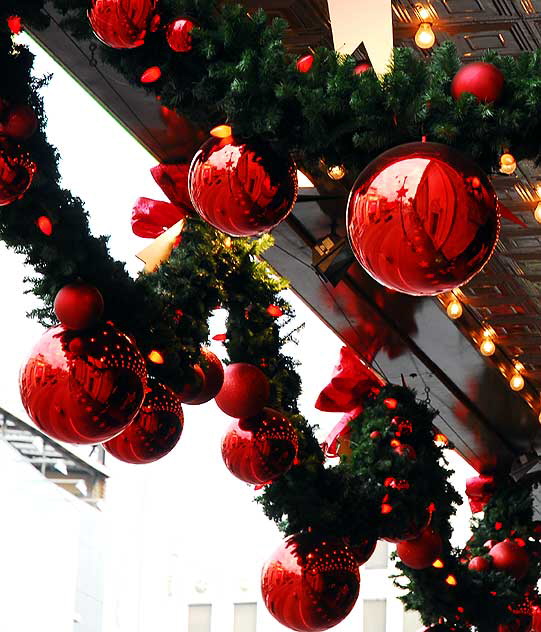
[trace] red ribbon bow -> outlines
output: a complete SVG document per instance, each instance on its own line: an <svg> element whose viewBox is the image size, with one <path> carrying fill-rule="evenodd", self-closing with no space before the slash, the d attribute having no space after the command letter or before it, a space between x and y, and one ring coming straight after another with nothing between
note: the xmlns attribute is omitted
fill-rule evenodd
<svg viewBox="0 0 541 632"><path fill-rule="evenodd" d="M482 512L490 500L495 490L495 482L493 476L480 475L469 479L466 481L466 492L472 513Z"/></svg>
<svg viewBox="0 0 541 632"><path fill-rule="evenodd" d="M193 215L194 210L190 200L188 189L188 177L189 165L185 164L169 165L160 164L152 168L150 172L171 202L158 201L143 197L138 199L132 212L132 230L137 236L147 238L156 238L179 221L189 215Z"/></svg>
<svg viewBox="0 0 541 632"><path fill-rule="evenodd" d="M338 456L339 439L347 439L350 429L348 424L362 413L364 400L368 394L376 389L379 390L384 384L380 377L368 366L348 347L341 348L339 364L334 368L330 383L322 390L314 406L319 410L329 412L342 412L346 413L328 435L322 445L327 456L332 457Z"/></svg>

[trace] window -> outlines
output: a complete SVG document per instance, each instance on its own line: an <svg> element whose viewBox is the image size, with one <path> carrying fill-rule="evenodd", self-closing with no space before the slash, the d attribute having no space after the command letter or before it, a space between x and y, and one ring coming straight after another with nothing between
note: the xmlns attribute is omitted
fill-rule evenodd
<svg viewBox="0 0 541 632"><path fill-rule="evenodd" d="M234 605L234 621L233 632L256 632L257 603L238 603Z"/></svg>
<svg viewBox="0 0 541 632"><path fill-rule="evenodd" d="M197 604L188 606L188 632L210 632L211 628L211 604Z"/></svg>
<svg viewBox="0 0 541 632"><path fill-rule="evenodd" d="M386 628L386 600L364 600L363 617L363 632L385 632Z"/></svg>
<svg viewBox="0 0 541 632"><path fill-rule="evenodd" d="M409 610L404 611L403 632L416 632L423 627L421 619L417 611Z"/></svg>
<svg viewBox="0 0 541 632"><path fill-rule="evenodd" d="M379 540L376 547L375 551L371 557L364 566L364 568L369 569L382 569L387 568L388 562L388 546L387 541Z"/></svg>

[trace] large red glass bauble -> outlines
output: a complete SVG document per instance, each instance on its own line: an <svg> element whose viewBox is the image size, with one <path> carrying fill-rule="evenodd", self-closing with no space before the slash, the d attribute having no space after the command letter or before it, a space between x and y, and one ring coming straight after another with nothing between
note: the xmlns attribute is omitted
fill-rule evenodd
<svg viewBox="0 0 541 632"><path fill-rule="evenodd" d="M128 49L138 47L144 44L144 40L155 12L156 6L156 0L92 0L88 15L91 26L97 38L105 44L115 49Z"/></svg>
<svg viewBox="0 0 541 632"><path fill-rule="evenodd" d="M286 539L265 564L262 571L262 591L263 599L268 610L277 620L288 628L302 632L314 632L326 630L336 625L346 617L355 605L359 593L360 579L358 564L354 556L347 546L340 542L318 537L310 533L293 535Z"/></svg>
<svg viewBox="0 0 541 632"><path fill-rule="evenodd" d="M126 428L138 411L143 401L147 379L144 359L134 343L124 334L108 324L82 332L74 332L60 325L47 330L33 349L20 375L20 393L23 404L30 417L43 432L58 440L78 444L94 444L109 440Z"/></svg>
<svg viewBox="0 0 541 632"><path fill-rule="evenodd" d="M181 436L184 418L180 399L171 389L159 383L155 383L146 395L142 406L139 412L125 430L103 445L107 451L118 459L128 463L137 464L146 464L157 460L165 456L174 448Z"/></svg>
<svg viewBox="0 0 541 632"><path fill-rule="evenodd" d="M0 148L0 206L4 206L9 204L22 197L31 184L36 170L36 165L29 159L28 155L23 153L18 149L8 146L4 146Z"/></svg>
<svg viewBox="0 0 541 632"><path fill-rule="evenodd" d="M296 167L290 156L278 153L268 144L261 141L240 142L230 137L224 139L212 138L205 143L192 159L188 179L190 196L195 209L202 218L217 229L233 236L253 236L269 231L286 218L295 203L297 195L297 182Z"/></svg>
<svg viewBox="0 0 541 632"><path fill-rule="evenodd" d="M485 103L489 103L497 101L501 96L505 81L503 73L494 65L486 62L474 62L465 65L458 71L453 80L451 86L451 92L454 99L458 100L463 94L468 93L476 96L478 100Z"/></svg>
<svg viewBox="0 0 541 632"><path fill-rule="evenodd" d="M256 485L267 483L276 479L289 470L293 463L297 452L298 438L294 427L291 422L277 411L270 408L264 408L260 413L252 417L238 419L231 422L222 441L222 456L227 467L233 475L245 482Z"/></svg>
<svg viewBox="0 0 541 632"><path fill-rule="evenodd" d="M257 366L246 363L235 363L226 367L224 374L224 380L222 388L215 398L216 403L221 410L228 415L236 418L251 417L259 413L267 403L270 393L270 387L267 377Z"/></svg>
<svg viewBox="0 0 541 632"><path fill-rule="evenodd" d="M85 329L96 325L103 313L104 307L103 297L97 288L91 285L83 283L74 283L64 286L57 294L54 301L54 310L58 319L66 328L76 330Z"/></svg>
<svg viewBox="0 0 541 632"><path fill-rule="evenodd" d="M185 18L181 18L175 20L169 24L166 30L166 37L169 47L175 52L185 53L191 51L193 46L191 32L195 26L194 22Z"/></svg>
<svg viewBox="0 0 541 632"><path fill-rule="evenodd" d="M397 543L396 551L402 562L408 567L419 570L430 567L440 554L442 549L442 541L440 535L427 527L417 539Z"/></svg>
<svg viewBox="0 0 541 632"><path fill-rule="evenodd" d="M411 143L394 148L382 154L360 174L350 194L347 219L349 239L356 258L368 273L385 287L412 295L434 295L451 290L467 282L481 270L493 253L499 234L500 223L496 195L486 175L468 158L450 147L434 143Z"/></svg>
<svg viewBox="0 0 541 632"><path fill-rule="evenodd" d="M529 567L529 558L525 549L511 541L505 541L496 544L489 550L489 554L492 559L492 564L494 569L506 572L514 577L518 580L522 579L527 574Z"/></svg>
<svg viewBox="0 0 541 632"><path fill-rule="evenodd" d="M186 389L181 398L183 403L191 405L199 405L207 402L214 398L219 392L222 387L224 380L224 368L219 358L209 349L203 348L201 352L202 359L202 363L194 366L195 382L196 385L194 390Z"/></svg>
<svg viewBox="0 0 541 632"><path fill-rule="evenodd" d="M24 104L8 108L6 116L0 125L0 136L6 136L18 141L24 141L31 137L36 131L38 127L38 121L34 110L29 106Z"/></svg>

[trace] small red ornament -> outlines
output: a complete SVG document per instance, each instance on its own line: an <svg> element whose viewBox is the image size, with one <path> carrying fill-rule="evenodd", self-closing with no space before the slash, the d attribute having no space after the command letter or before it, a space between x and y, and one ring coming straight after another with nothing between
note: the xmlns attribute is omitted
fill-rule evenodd
<svg viewBox="0 0 541 632"><path fill-rule="evenodd" d="M182 18L173 21L168 26L166 30L166 37L169 47L175 52L186 53L192 50L193 46L191 32L195 26L194 22L186 18Z"/></svg>
<svg viewBox="0 0 541 632"><path fill-rule="evenodd" d="M297 70L302 73L308 73L312 67L314 62L314 55L308 54L299 58L296 63Z"/></svg>
<svg viewBox="0 0 541 632"><path fill-rule="evenodd" d="M184 418L180 399L171 389L159 383L154 383L147 393L140 411L126 429L109 441L105 442L103 446L108 452L121 461L134 464L146 464L157 460L165 456L174 448L181 436Z"/></svg>
<svg viewBox="0 0 541 632"><path fill-rule="evenodd" d="M376 440L381 438L381 432L377 431L372 431L369 436L372 440Z"/></svg>
<svg viewBox="0 0 541 632"><path fill-rule="evenodd" d="M368 62L361 62L355 66L354 71L353 71L355 75L361 75L368 71L373 69L372 65Z"/></svg>
<svg viewBox="0 0 541 632"><path fill-rule="evenodd" d="M126 335L109 324L83 332L73 332L60 325L47 330L33 349L20 375L20 393L23 404L30 417L43 432L60 441L81 444L101 443L114 437L127 427L141 406L146 388L146 371L144 359L138 349Z"/></svg>
<svg viewBox="0 0 541 632"><path fill-rule="evenodd" d="M31 137L36 131L38 127L38 122L34 109L27 105L18 105L7 109L7 114L3 117L3 121L0 125L0 137L4 136L19 141L24 141Z"/></svg>
<svg viewBox="0 0 541 632"><path fill-rule="evenodd" d="M286 539L265 564L262 571L262 591L263 599L268 610L277 620L288 628L302 632L315 632L325 630L336 625L346 617L355 605L359 592L360 580L358 564L353 554L347 546L337 541L323 539L311 534L296 534Z"/></svg>
<svg viewBox="0 0 541 632"><path fill-rule="evenodd" d="M86 329L97 324L103 313L104 307L103 297L97 288L91 285L83 283L73 283L65 286L57 293L54 303L54 310L58 319L66 328L76 330Z"/></svg>
<svg viewBox="0 0 541 632"><path fill-rule="evenodd" d="M386 398L384 401L384 405L390 410L394 410L396 409L398 405L398 401L394 398Z"/></svg>
<svg viewBox="0 0 541 632"><path fill-rule="evenodd" d="M128 49L138 47L144 44L144 40L154 16L156 8L156 0L92 0L91 7L88 12L90 23L95 35L105 44L113 48L122 49Z"/></svg>
<svg viewBox="0 0 541 632"><path fill-rule="evenodd" d="M36 165L29 159L28 155L7 146L0 146L0 206L5 206L21 198L31 185L36 169Z"/></svg>
<svg viewBox="0 0 541 632"><path fill-rule="evenodd" d="M278 318L283 315L283 311L279 306L275 305L269 305L266 309L267 312L270 316L274 318Z"/></svg>
<svg viewBox="0 0 541 632"><path fill-rule="evenodd" d="M278 478L290 469L293 464L297 452L298 442L297 434L291 422L278 412L270 408L264 408L260 413L252 417L237 419L231 423L222 441L222 456L227 467L233 475L245 482L257 485L267 483Z"/></svg>
<svg viewBox="0 0 541 632"><path fill-rule="evenodd" d="M224 380L224 369L222 364L218 357L211 351L206 348L201 349L202 364L195 364L194 369L196 379L195 381L197 385L194 391L190 393L183 393L181 398L183 403L191 405L199 405L207 402L216 397L222 387Z"/></svg>
<svg viewBox="0 0 541 632"><path fill-rule="evenodd" d="M10 30L12 34L16 35L21 33L22 29L22 21L20 17L16 15L12 15L7 18L7 23Z"/></svg>
<svg viewBox="0 0 541 632"><path fill-rule="evenodd" d="M270 387L267 377L258 367L247 363L235 363L226 367L224 374L224 380L222 388L215 398L216 403L221 410L228 415L236 418L251 417L258 414L264 407L269 399Z"/></svg>
<svg viewBox="0 0 541 632"><path fill-rule="evenodd" d="M146 84L148 83L152 83L160 79L162 75L161 69L157 66L153 66L146 69L142 74L140 78L141 82Z"/></svg>
<svg viewBox="0 0 541 632"><path fill-rule="evenodd" d="M524 548L519 546L513 542L509 541L505 541L497 544L490 549L489 554L492 559L494 569L503 571L513 576L518 580L522 579L527 574L529 567L529 558Z"/></svg>
<svg viewBox="0 0 541 632"><path fill-rule="evenodd" d="M491 561L485 557L477 556L472 558L468 565L469 570L480 572L487 572L491 567Z"/></svg>
<svg viewBox="0 0 541 632"><path fill-rule="evenodd" d="M237 142L233 137L223 138L210 138L193 157L188 177L189 193L195 209L202 218L217 229L233 236L254 236L269 231L286 218L295 203L298 188L295 164L289 155L281 155L263 141Z"/></svg>
<svg viewBox="0 0 541 632"><path fill-rule="evenodd" d="M429 529L425 529L417 539L398 543L396 551L402 562L409 567L418 570L424 569L430 567L440 554L442 549L442 541L440 535Z"/></svg>
<svg viewBox="0 0 541 632"><path fill-rule="evenodd" d="M497 101L502 95L505 80L503 74L497 67L492 64L484 62L475 62L465 65L458 71L453 80L451 86L451 93L454 99L458 100L463 94L468 93L474 95L480 101L486 103L491 103Z"/></svg>
<svg viewBox="0 0 541 632"><path fill-rule="evenodd" d="M452 290L467 282L477 274L491 257L498 239L500 224L496 195L486 175L468 158L450 147L434 143L410 143L387 151L370 164L359 176L350 194L347 219L349 238L355 256L368 273L384 286L411 295L433 295ZM479 181L479 187L473 187L472 183L475 178Z"/></svg>

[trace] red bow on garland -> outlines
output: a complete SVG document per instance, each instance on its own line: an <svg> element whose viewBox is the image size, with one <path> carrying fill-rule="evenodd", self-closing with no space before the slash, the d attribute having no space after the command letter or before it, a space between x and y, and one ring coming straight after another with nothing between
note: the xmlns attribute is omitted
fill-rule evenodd
<svg viewBox="0 0 541 632"><path fill-rule="evenodd" d="M385 382L349 348L344 346L341 350L339 363L334 369L330 383L322 390L314 406L319 410L329 412L342 412L346 413L328 435L322 445L325 454L329 457L339 457L339 444L348 439L350 431L349 424L362 413L364 400L370 392L379 391Z"/></svg>
<svg viewBox="0 0 541 632"><path fill-rule="evenodd" d="M472 513L482 512L490 500L495 490L495 482L493 476L480 475L469 479L466 481L466 492Z"/></svg>

